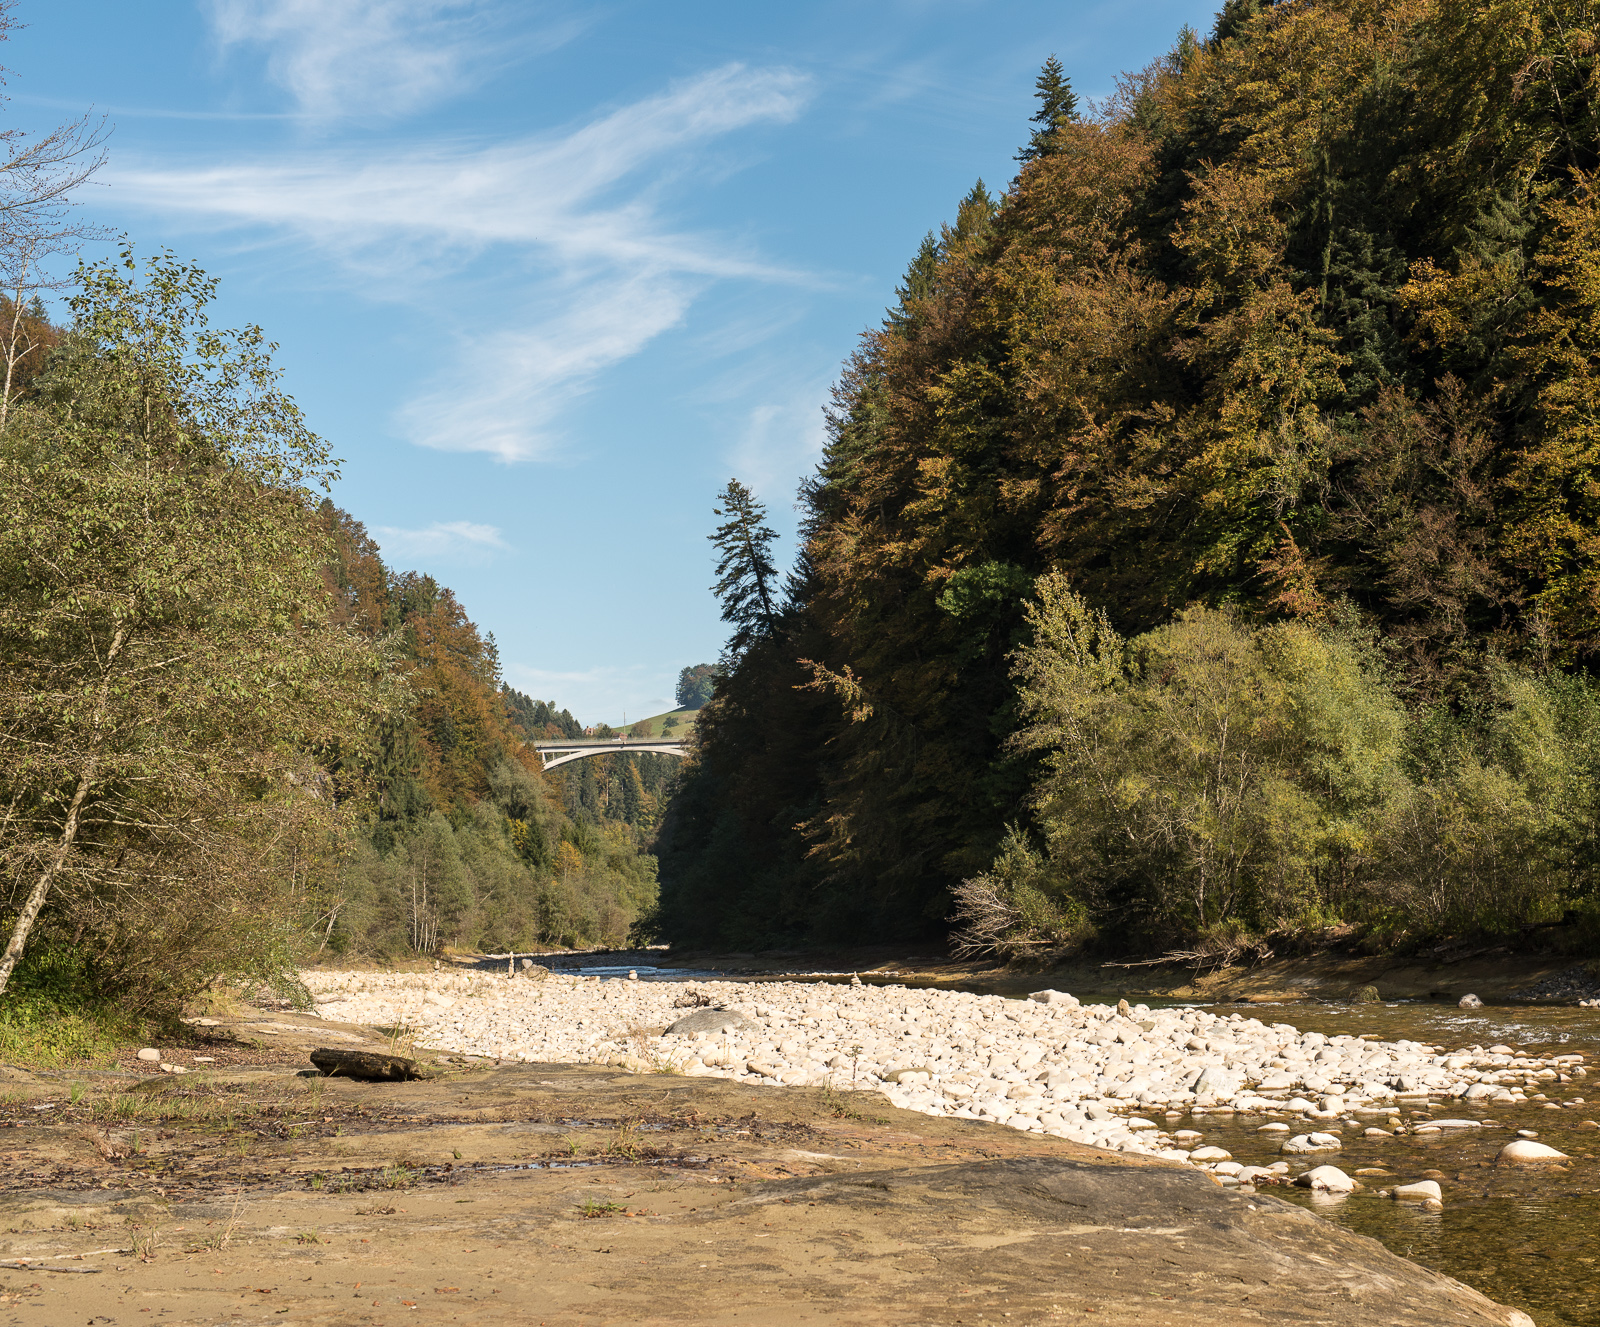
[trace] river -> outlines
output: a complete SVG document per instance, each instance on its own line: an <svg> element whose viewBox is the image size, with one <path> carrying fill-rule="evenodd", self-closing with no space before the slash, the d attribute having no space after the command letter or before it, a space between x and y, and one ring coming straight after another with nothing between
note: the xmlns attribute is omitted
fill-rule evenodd
<svg viewBox="0 0 1600 1327"><path fill-rule="evenodd" d="M1375 1034L1385 1039L1409 1038L1453 1048L1502 1044L1534 1057L1583 1051L1593 1076L1549 1092L1553 1099L1587 1098L1583 1107L1548 1109L1544 1102L1486 1107L1434 1097L1431 1111L1407 1105L1397 1113L1410 1124L1413 1114L1496 1121L1492 1127L1366 1139L1363 1129L1384 1119L1364 1115L1361 1125L1343 1128L1344 1150L1329 1160L1348 1173L1381 1166L1393 1177L1360 1176L1366 1190L1341 1198L1288 1187L1272 1191L1379 1241L1395 1252L1443 1272L1531 1315L1541 1327L1596 1327L1600 1322L1600 1131L1581 1129L1582 1121L1600 1119L1600 1009L1544 1006L1487 1007L1473 1012L1425 1001L1370 1005L1307 1003L1249 1006L1250 1015L1324 1033ZM1276 1142L1257 1132L1261 1118L1208 1115L1184 1122L1246 1164L1265 1164L1278 1159ZM1521 1129L1574 1158L1568 1167L1496 1166L1494 1156ZM1424 1178L1423 1171L1443 1172L1444 1209L1436 1213L1374 1196L1377 1189Z"/></svg>

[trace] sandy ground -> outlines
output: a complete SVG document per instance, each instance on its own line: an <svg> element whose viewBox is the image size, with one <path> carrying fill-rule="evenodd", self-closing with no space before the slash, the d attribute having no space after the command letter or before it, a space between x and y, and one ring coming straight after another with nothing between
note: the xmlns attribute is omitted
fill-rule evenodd
<svg viewBox="0 0 1600 1327"><path fill-rule="evenodd" d="M541 1064L458 1068L424 1083L370 1084L306 1077L285 1063L152 1077L74 1080L12 1071L0 1109L0 1324L303 1324L361 1327L408 1322L530 1325L1067 1322L1142 1324L1470 1325L1527 1322L1478 1294L1272 1196L1228 1193L1203 1173L975 1121L933 1118L893 1108L881 1096ZM289 1057L326 1044L385 1048L368 1030L287 1015L254 1015L213 1029Z"/></svg>

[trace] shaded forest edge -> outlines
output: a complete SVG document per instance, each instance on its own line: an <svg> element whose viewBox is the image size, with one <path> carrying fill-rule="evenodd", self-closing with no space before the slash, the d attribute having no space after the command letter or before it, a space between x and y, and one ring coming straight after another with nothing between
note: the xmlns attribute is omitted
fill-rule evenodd
<svg viewBox="0 0 1600 1327"><path fill-rule="evenodd" d="M1600 637L1600 70L1599 45L1571 7L1520 1L1488 12L1446 0L1229 1L1206 36L1184 30L1167 56L1121 79L1105 105L1080 106L1057 61L1046 62L1020 172L999 198L980 182L917 251L884 323L865 334L836 386L824 459L803 490L803 552L780 587L761 506L737 483L723 497L718 590L734 634L690 764L658 838L663 895L652 925L675 945L733 950L901 939L1034 964L1055 953L1240 955L1333 931L1374 950L1420 949L1450 936L1590 953L1600 944L1596 825L1600 801L1600 710L1590 674Z"/></svg>

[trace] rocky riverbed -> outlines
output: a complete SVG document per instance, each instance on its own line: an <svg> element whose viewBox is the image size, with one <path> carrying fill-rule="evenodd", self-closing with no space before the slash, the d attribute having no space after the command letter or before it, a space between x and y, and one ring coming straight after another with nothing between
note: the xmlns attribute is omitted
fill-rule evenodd
<svg viewBox="0 0 1600 1327"><path fill-rule="evenodd" d="M1197 1009L1081 1003L1069 993L1041 990L1025 1001L960 992L851 984L698 982L679 985L550 974L537 969L510 976L480 972L419 974L305 973L322 1016L347 1022L396 1027L422 1048L505 1061L589 1063L736 1080L753 1084L879 1089L897 1106L929 1115L984 1120L1093 1146L1205 1166L1224 1184L1240 1183L1238 1163L1194 1146L1193 1130L1169 1129L1167 1120L1197 1111L1290 1114L1302 1117L1304 1130L1284 1129L1284 1153L1338 1151L1336 1137L1317 1142L1317 1123L1347 1120L1384 1128L1399 1105L1436 1098L1513 1106L1533 1096L1583 1108L1584 1054L1576 1052L1531 1058L1501 1044L1458 1046L1302 1031L1286 1023Z"/></svg>

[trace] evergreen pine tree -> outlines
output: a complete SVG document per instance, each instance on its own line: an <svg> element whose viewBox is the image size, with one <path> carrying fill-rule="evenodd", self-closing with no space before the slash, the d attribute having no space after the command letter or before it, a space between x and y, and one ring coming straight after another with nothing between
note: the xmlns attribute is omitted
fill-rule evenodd
<svg viewBox="0 0 1600 1327"><path fill-rule="evenodd" d="M1270 7L1271 0L1226 0L1217 15L1210 44L1215 46L1240 35L1253 19L1264 9Z"/></svg>
<svg viewBox="0 0 1600 1327"><path fill-rule="evenodd" d="M722 619L735 627L726 650L729 658L738 658L756 636L770 634L776 615L773 594L776 568L769 548L777 533L765 524L766 512L748 488L733 478L720 496L721 505L714 509L715 515L727 518L709 538L721 553L716 569L717 580L712 589L722 604Z"/></svg>
<svg viewBox="0 0 1600 1327"><path fill-rule="evenodd" d="M889 327L898 331L906 330L916 322L916 305L932 293L939 260L939 244L931 230L924 237L916 255L907 270L903 285L896 287L897 305L888 311L886 322Z"/></svg>
<svg viewBox="0 0 1600 1327"><path fill-rule="evenodd" d="M1063 126L1078 119L1077 99L1057 57L1053 53L1046 60L1036 81L1036 97L1041 103L1039 111L1030 119L1040 127L1033 132L1030 140L1016 159L1024 165L1042 157L1053 155L1058 149L1056 134Z"/></svg>
<svg viewBox="0 0 1600 1327"><path fill-rule="evenodd" d="M991 231L994 219L999 210L999 204L980 178L958 205L955 227L945 227L942 249L947 251L954 242L985 236Z"/></svg>

